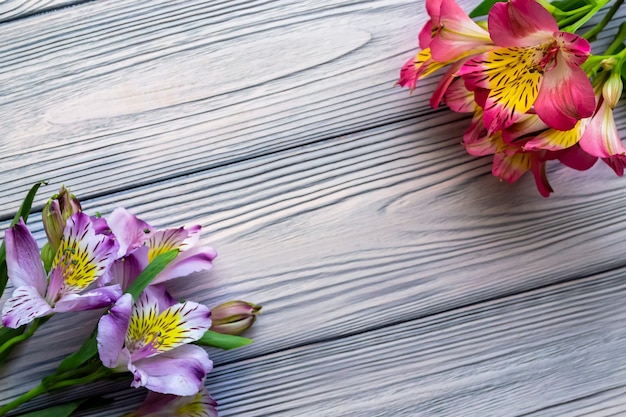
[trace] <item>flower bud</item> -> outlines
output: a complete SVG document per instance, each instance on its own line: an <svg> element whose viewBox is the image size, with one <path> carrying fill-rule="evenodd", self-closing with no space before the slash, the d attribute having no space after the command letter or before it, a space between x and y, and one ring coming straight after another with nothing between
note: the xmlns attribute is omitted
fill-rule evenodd
<svg viewBox="0 0 626 417"><path fill-rule="evenodd" d="M623 89L623 85L619 71L612 71L608 79L603 86L602 94L607 103L612 109L615 108L622 94Z"/></svg>
<svg viewBox="0 0 626 417"><path fill-rule="evenodd" d="M82 211L80 203L75 196L71 194L69 190L62 186L58 194L49 199L42 211L42 218L44 227L52 253L55 254L59 246L67 219L73 214Z"/></svg>
<svg viewBox="0 0 626 417"><path fill-rule="evenodd" d="M242 333L253 325L256 320L256 316L260 313L262 306L256 305L243 301L236 300L223 303L211 310L211 315L212 325L210 330L223 334L238 335Z"/></svg>

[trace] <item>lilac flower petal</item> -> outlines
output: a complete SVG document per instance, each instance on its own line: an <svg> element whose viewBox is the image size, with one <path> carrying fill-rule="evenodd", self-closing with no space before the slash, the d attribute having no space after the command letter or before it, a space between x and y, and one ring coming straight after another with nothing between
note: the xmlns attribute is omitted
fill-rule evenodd
<svg viewBox="0 0 626 417"><path fill-rule="evenodd" d="M217 404L214 399L210 396L205 387L197 394L189 396L181 396L166 394L162 394L150 391L149 392L140 408L131 413L122 417L170 417L175 416L186 417L192 415L195 417L218 417L217 408Z"/></svg>
<svg viewBox="0 0 626 417"><path fill-rule="evenodd" d="M140 297L133 309L130 326L126 340L126 344L134 347L131 351L132 360L136 361L146 357L156 355L173 349L183 344L194 342L200 338L211 326L210 311L206 306L193 302L178 303L160 312L158 306L163 304L165 300L160 300L155 297L157 289L145 291Z"/></svg>
<svg viewBox="0 0 626 417"><path fill-rule="evenodd" d="M110 309L109 313L102 316L98 324L97 343L100 358L105 367L114 368L118 365L118 358L123 348L126 334L128 330L133 302L131 294L124 294L119 298L114 306Z"/></svg>
<svg viewBox="0 0 626 417"><path fill-rule="evenodd" d="M212 269L212 261L216 258L217 254L213 248L207 247L195 247L186 251L179 253L177 257L157 275L153 282L155 284L164 282L174 278L183 277L195 272L206 271Z"/></svg>
<svg viewBox="0 0 626 417"><path fill-rule="evenodd" d="M111 306L123 294L120 286L116 284L102 287L83 292L79 294L68 294L61 297L56 303L54 309L56 312L81 311L96 309Z"/></svg>
<svg viewBox="0 0 626 417"><path fill-rule="evenodd" d="M124 208L116 208L109 216L107 220L109 226L113 233L117 238L120 245L118 255L124 256L141 246L151 236L153 229L149 224L141 220Z"/></svg>
<svg viewBox="0 0 626 417"><path fill-rule="evenodd" d="M201 389L204 377L212 368L212 363L204 349L193 345L182 345L175 349L129 364L129 368L135 377L131 385L136 388L142 386L152 391L167 394L183 396L195 395Z"/></svg>
<svg viewBox="0 0 626 417"><path fill-rule="evenodd" d="M36 288L31 286L22 286L15 289L10 299L4 305L2 311L2 325L11 328L17 328L32 321L36 318L46 316L52 312L50 305L42 297Z"/></svg>
<svg viewBox="0 0 626 417"><path fill-rule="evenodd" d="M22 220L20 218L20 222L8 230L5 235L6 257L8 276L14 287L30 286L36 288L38 292L41 296L45 295L47 283L47 279L37 245L36 241Z"/></svg>
<svg viewBox="0 0 626 417"><path fill-rule="evenodd" d="M103 276L98 281L98 285L101 286L108 284L119 284L124 291L131 285L148 264L148 246L142 246L134 251L130 254L113 262Z"/></svg>

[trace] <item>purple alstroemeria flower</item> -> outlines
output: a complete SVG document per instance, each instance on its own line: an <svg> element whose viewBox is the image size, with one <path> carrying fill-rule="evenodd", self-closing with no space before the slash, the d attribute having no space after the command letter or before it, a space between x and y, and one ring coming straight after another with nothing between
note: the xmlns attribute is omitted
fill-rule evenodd
<svg viewBox="0 0 626 417"><path fill-rule="evenodd" d="M180 396L151 392L150 391L140 408L131 413L125 415L122 417L187 417L191 416L198 417L218 417L217 404L204 387L202 390L195 395L189 396Z"/></svg>
<svg viewBox="0 0 626 417"><path fill-rule="evenodd" d="M109 313L104 315L99 321L97 339L99 355L104 366L120 371L129 370L133 375L134 379L131 385L136 388L142 386L159 393L185 396L194 395L201 389L204 377L212 368L212 362L203 348L187 344L200 339L211 326L210 313L208 307L192 302L176 303L161 286L150 286L142 293L134 304L130 294L124 294L111 309Z"/></svg>
<svg viewBox="0 0 626 417"><path fill-rule="evenodd" d="M119 284L86 290L93 283L100 278L117 255L118 245L114 237L96 233L89 215L82 213L75 213L67 221L59 247L53 260L49 276L45 272L36 241L22 220L6 232L5 240L8 276L15 289L11 297L5 304L2 311L2 324L6 327L16 328L32 321L36 318L60 312L89 310L109 306L119 298L122 292Z"/></svg>
<svg viewBox="0 0 626 417"><path fill-rule="evenodd" d="M107 220L108 225L118 240L119 244L118 259L107 274L101 279L100 284L117 283L126 288L152 260L162 253L177 249L181 252L167 267L156 276L151 284L157 284L174 278L183 277L195 272L207 271L212 268L212 262L217 255L213 248L204 246L195 246L198 241L201 226L197 225L187 228L183 227L172 229L157 230L122 207L113 211Z"/></svg>

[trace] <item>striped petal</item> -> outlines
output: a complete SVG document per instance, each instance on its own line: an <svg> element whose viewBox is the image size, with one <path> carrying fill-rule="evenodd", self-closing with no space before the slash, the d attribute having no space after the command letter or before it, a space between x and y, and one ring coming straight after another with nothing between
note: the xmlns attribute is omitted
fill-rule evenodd
<svg viewBox="0 0 626 417"><path fill-rule="evenodd" d="M62 240L53 262L46 299L53 305L62 297L68 294L74 294L82 291L104 274L106 269L116 256L119 246L113 237L95 233L89 216L83 213L77 213L68 219Z"/></svg>
<svg viewBox="0 0 626 417"><path fill-rule="evenodd" d="M543 54L542 49L532 48L503 48L482 54L469 60L459 71L469 89L473 90L480 88L490 90L484 105L484 122L489 134L507 127L515 122L532 107L538 95L542 76L536 67L535 62L541 59Z"/></svg>
<svg viewBox="0 0 626 417"><path fill-rule="evenodd" d="M526 153L518 153L511 155L507 155L503 153L495 153L492 171L493 175L510 183L517 181L521 176L529 170L531 166L530 162L530 154Z"/></svg>
<svg viewBox="0 0 626 417"><path fill-rule="evenodd" d="M202 388L203 380L206 375L212 368L212 362L203 348L191 345L182 345L174 349L163 353L159 355L135 361L129 363L129 370L134 374L134 380L131 385L136 388L142 386L154 392L184 396L194 395Z"/></svg>
<svg viewBox="0 0 626 417"><path fill-rule="evenodd" d="M15 289L11 297L4 305L2 311L2 325L11 328L17 328L32 321L36 318L46 316L52 312L51 307L39 293L37 289L31 286L22 286Z"/></svg>
<svg viewBox="0 0 626 417"><path fill-rule="evenodd" d="M419 52L415 57L408 60L403 66L400 71L400 77L396 84L402 87L408 87L412 93L415 88L418 80L424 78L429 75L449 64L446 62L437 62L433 60L430 54L430 49L426 48Z"/></svg>
<svg viewBox="0 0 626 417"><path fill-rule="evenodd" d="M176 304L160 312L158 299L152 292L144 292L134 305L124 345L129 349L133 361L163 353L182 345L199 339L211 327L210 311L207 307L193 302L188 302Z"/></svg>
<svg viewBox="0 0 626 417"><path fill-rule="evenodd" d="M572 147L579 141L587 123L587 119L578 121L574 128L565 131L553 129L546 130L530 140L524 145L524 149L529 150L538 150L542 149L546 150L555 151Z"/></svg>

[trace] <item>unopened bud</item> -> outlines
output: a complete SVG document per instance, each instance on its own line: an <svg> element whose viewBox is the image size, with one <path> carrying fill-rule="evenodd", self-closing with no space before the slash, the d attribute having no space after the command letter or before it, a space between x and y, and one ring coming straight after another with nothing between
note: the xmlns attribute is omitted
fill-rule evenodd
<svg viewBox="0 0 626 417"><path fill-rule="evenodd" d="M612 71L608 79L603 86L602 94L604 98L607 103L612 109L615 108L622 94L623 89L623 85L619 71Z"/></svg>
<svg viewBox="0 0 626 417"><path fill-rule="evenodd" d="M50 246L51 251L55 254L59 246L67 219L73 214L82 211L80 203L75 196L71 194L69 190L62 186L58 194L49 199L42 211L42 218L44 227Z"/></svg>
<svg viewBox="0 0 626 417"><path fill-rule="evenodd" d="M260 313L262 306L256 305L243 301L236 300L221 304L211 310L211 315L212 325L210 330L223 334L238 335L242 333L253 325L256 320L256 316Z"/></svg>

